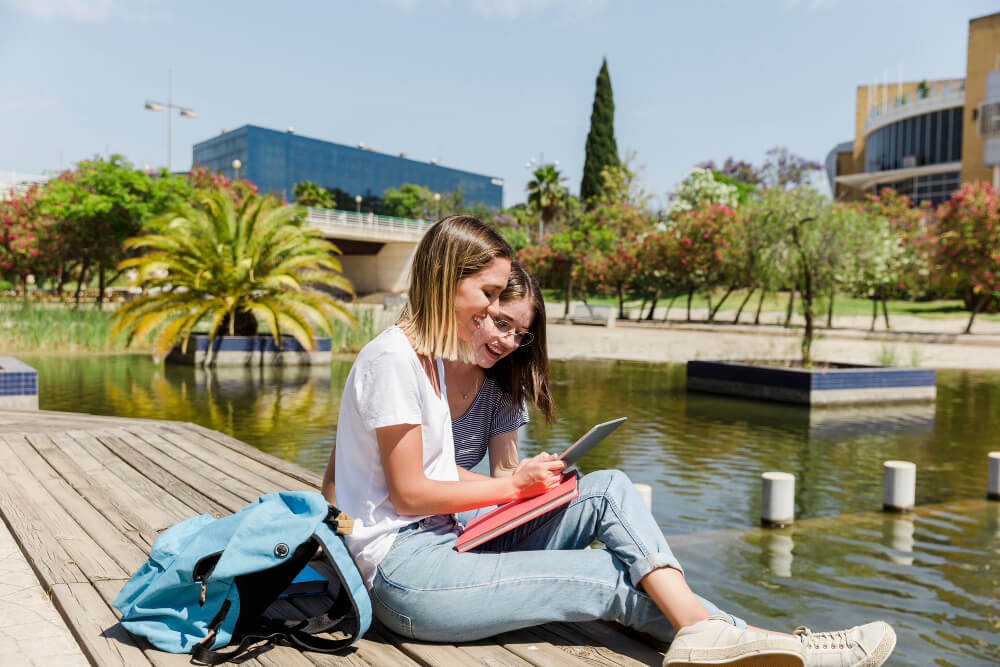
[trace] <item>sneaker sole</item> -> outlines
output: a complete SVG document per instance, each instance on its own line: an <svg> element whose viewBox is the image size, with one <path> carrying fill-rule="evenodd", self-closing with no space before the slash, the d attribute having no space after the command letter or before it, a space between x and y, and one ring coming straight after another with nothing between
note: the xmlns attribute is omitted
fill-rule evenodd
<svg viewBox="0 0 1000 667"><path fill-rule="evenodd" d="M726 657L703 658L694 656L672 658L663 662L663 667L694 667L706 665L716 665L730 667L805 667L805 660L801 654L784 651L776 652L745 654L738 654Z"/></svg>
<svg viewBox="0 0 1000 667"><path fill-rule="evenodd" d="M897 641L895 633L891 626L886 624L887 631L879 643L869 656L854 666L855 667L877 667L886 661L893 651Z"/></svg>

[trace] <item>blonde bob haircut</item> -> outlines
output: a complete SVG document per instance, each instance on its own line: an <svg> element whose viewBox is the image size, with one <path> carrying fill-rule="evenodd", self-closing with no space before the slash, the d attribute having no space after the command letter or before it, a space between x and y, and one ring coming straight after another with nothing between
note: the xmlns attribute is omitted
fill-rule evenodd
<svg viewBox="0 0 1000 667"><path fill-rule="evenodd" d="M399 320L399 325L409 336L417 354L434 358L461 359L471 356L468 344L463 344L457 334L455 307L455 293L460 280L484 270L496 257L512 259L513 253L507 242L475 216L453 215L440 220L425 234L418 246L411 266L408 301Z"/></svg>

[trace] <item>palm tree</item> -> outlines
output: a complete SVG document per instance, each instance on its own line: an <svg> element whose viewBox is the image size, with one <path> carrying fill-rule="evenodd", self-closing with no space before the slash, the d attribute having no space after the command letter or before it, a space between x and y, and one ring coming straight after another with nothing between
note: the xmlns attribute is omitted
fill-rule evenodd
<svg viewBox="0 0 1000 667"><path fill-rule="evenodd" d="M537 211L539 218L539 226L538 241L541 242L545 224L551 222L563 207L569 191L562 183L565 179L554 164L543 164L533 172L534 179L528 182L526 186L528 203Z"/></svg>
<svg viewBox="0 0 1000 667"><path fill-rule="evenodd" d="M141 256L123 260L118 268L137 270L135 282L146 286L146 294L125 304L115 313L113 332L128 332L129 342L145 339L155 332L154 354L161 358L179 341L184 351L191 333L200 322L208 322L208 334L213 342L216 335L255 335L258 318L266 324L278 345L283 331L295 337L307 349L315 348L314 333L317 327L331 333L338 319L354 325L354 319L341 302L316 287L320 285L353 294L351 283L340 273L341 265L333 255L340 250L304 224L299 208L278 203L273 197L253 194L237 206L225 192L218 190L202 194L194 205L184 204L150 223L159 232L126 240L125 248L145 251Z"/></svg>

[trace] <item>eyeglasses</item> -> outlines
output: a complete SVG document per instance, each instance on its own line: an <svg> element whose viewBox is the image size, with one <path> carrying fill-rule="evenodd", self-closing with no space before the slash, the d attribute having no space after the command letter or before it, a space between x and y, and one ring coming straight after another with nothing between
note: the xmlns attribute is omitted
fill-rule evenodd
<svg viewBox="0 0 1000 667"><path fill-rule="evenodd" d="M497 317L491 316L494 326L500 333L502 337L512 336L514 341L521 347L529 346L532 342L534 338L533 334L528 331L518 331L511 322Z"/></svg>

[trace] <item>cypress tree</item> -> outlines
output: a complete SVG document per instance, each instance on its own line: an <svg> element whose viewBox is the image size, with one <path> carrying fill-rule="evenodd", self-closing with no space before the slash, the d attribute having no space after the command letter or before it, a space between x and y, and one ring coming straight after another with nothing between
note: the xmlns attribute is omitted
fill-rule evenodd
<svg viewBox="0 0 1000 667"><path fill-rule="evenodd" d="M619 161L614 131L614 104L611 84L606 59L605 57L596 79L596 87L592 113L590 130L586 142L585 160L579 198L590 208L590 200L598 194L602 188L601 171L607 166L619 165Z"/></svg>

